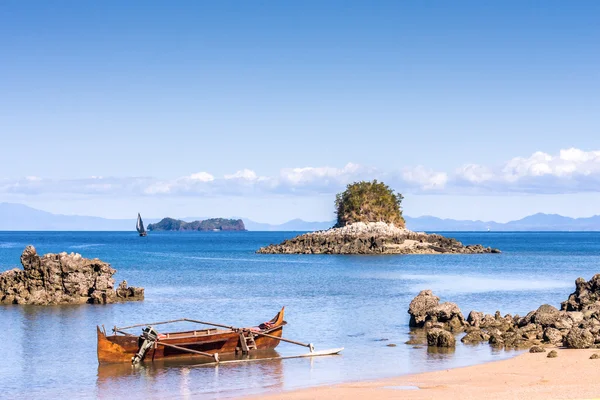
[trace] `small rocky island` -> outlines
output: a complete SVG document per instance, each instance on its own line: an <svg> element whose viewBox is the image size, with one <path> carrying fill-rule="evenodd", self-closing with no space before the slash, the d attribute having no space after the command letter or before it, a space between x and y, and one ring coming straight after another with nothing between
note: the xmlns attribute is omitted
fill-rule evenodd
<svg viewBox="0 0 600 400"><path fill-rule="evenodd" d="M246 231L243 221L240 219L234 219L214 218L201 221L185 222L186 221L170 218L164 218L157 223L148 225L148 230L153 231Z"/></svg>
<svg viewBox="0 0 600 400"><path fill-rule="evenodd" d="M144 299L144 288L128 287L126 281L122 282L115 291L113 275L117 271L108 264L98 259L87 259L75 253L46 254L40 257L33 246L27 246L23 252L20 258L23 269L15 268L0 274L0 304L23 304L42 305L75 304L89 303L94 304L105 304L123 301L136 301Z"/></svg>
<svg viewBox="0 0 600 400"><path fill-rule="evenodd" d="M401 209L402 194L394 193L386 184L376 181L370 182L359 182L348 185L346 191L337 195L335 202L337 217L337 224L329 230L306 233L278 244L273 244L260 248L256 253L267 254L440 254L444 253L461 254L500 253L500 250L480 245L464 245L455 239L436 234L429 234L422 232L414 232L406 228Z"/></svg>
<svg viewBox="0 0 600 400"><path fill-rule="evenodd" d="M472 344L487 343L496 348L514 349L531 348L530 352L544 352L542 345L548 345L571 348L600 348L600 274L596 274L589 282L579 277L575 283L575 291L562 303L560 310L551 305L546 304L522 317L508 314L502 316L499 310L493 315L471 310L466 320L457 304L449 302L439 303L440 299L429 290L421 291L411 302L409 306L410 321L409 326L423 329L428 346L443 347L454 347L456 342L455 335L464 333L461 339L462 343ZM419 341L417 332L409 344L417 344Z"/></svg>

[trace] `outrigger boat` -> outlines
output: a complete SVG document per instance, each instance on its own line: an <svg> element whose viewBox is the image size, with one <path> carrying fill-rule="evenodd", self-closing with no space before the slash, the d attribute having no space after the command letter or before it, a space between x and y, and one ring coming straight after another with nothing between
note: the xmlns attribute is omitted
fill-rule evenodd
<svg viewBox="0 0 600 400"><path fill-rule="evenodd" d="M334 354L339 353L342 349L337 349L315 352L312 344L307 344L288 339L282 337L283 327L286 323L284 319L284 307L274 318L255 327L241 328L186 318L148 324L140 324L124 327L113 327L113 335L107 335L106 331L97 326L97 348L98 360L100 364L122 363L130 363L137 364L144 360L170 360L196 358L205 362L220 363L220 355L232 357L239 353L247 354L256 350L271 350L278 346L281 341L308 347L311 352L301 357ZM173 323L177 322L187 322L210 326L212 328L180 332L160 333L153 326ZM129 329L145 326L140 336L125 332Z"/></svg>

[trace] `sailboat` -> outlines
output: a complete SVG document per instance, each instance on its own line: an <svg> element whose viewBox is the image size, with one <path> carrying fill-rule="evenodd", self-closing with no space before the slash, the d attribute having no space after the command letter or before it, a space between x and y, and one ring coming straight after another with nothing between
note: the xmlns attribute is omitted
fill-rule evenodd
<svg viewBox="0 0 600 400"><path fill-rule="evenodd" d="M139 213L138 214L136 226L137 232L138 230L139 235L143 237L147 235L147 233L144 227L144 225L141 217Z"/></svg>

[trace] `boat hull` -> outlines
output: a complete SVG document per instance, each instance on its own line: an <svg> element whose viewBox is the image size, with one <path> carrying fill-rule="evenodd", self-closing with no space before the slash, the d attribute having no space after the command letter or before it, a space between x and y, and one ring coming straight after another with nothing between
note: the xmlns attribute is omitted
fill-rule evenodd
<svg viewBox="0 0 600 400"><path fill-rule="evenodd" d="M159 338L159 342L205 353L212 354L218 353L219 355L234 354L242 348L241 340L239 331L229 330L206 329L184 332L166 334L166 337ZM97 352L99 364L131 363L140 346L140 337L132 335L107 335L97 326ZM148 350L144 358L145 361L197 358L199 362L205 361L212 362L213 358L208 357L167 346L156 344ZM280 340L255 334L256 350L271 350L279 346ZM280 320L275 323L272 328L258 331L278 338L282 336L283 326L283 309L278 316ZM256 328L247 328L256 332Z"/></svg>

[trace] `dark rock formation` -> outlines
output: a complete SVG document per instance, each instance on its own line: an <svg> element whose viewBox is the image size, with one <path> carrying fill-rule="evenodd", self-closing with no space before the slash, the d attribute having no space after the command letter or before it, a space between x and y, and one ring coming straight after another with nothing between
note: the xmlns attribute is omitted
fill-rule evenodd
<svg viewBox="0 0 600 400"><path fill-rule="evenodd" d="M78 254L71 253L47 254L40 257L33 246L27 246L21 256L22 270L16 268L0 274L0 304L30 304L39 305L81 303L91 303L104 304L127 300L142 300L144 296L144 288L127 287L125 280L115 292L113 274L117 271L108 264L97 259L87 259Z"/></svg>
<svg viewBox="0 0 600 400"><path fill-rule="evenodd" d="M570 294L569 298L565 302L561 303L561 310L568 311L585 311L600 306L600 274L594 275L590 281L586 282L584 278L578 278L575 282L576 288L574 293Z"/></svg>
<svg viewBox="0 0 600 400"><path fill-rule="evenodd" d="M452 333L466 331L465 336L460 340L464 343L475 344L487 341L491 345L498 348L524 348L544 344L578 349L589 348L600 348L600 273L587 282L579 277L576 282L576 291L570 295L568 300L562 303L561 311L547 303L523 317L507 315L503 316L498 310L494 316L471 310L466 321L457 305L453 303L439 303L439 298L429 290L422 291L411 301L408 312L411 316L410 327L424 328L428 332L434 329L442 329ZM439 332L431 336L431 341L438 340Z"/></svg>
<svg viewBox="0 0 600 400"><path fill-rule="evenodd" d="M116 296L118 300L133 301L140 300L144 300L144 289L137 287L128 287L127 281L123 280L119 285L115 292L116 292Z"/></svg>
<svg viewBox="0 0 600 400"><path fill-rule="evenodd" d="M439 303L439 297L435 296L430 290L423 290L410 303L408 312L410 315L410 327L439 327L452 332L459 332L463 331L467 324L458 306L454 303L447 302L443 303Z"/></svg>
<svg viewBox="0 0 600 400"><path fill-rule="evenodd" d="M546 352L546 351L543 347L539 346L532 346L529 351L531 353L539 353Z"/></svg>
<svg viewBox="0 0 600 400"><path fill-rule="evenodd" d="M187 222L171 218L165 218L157 223L148 225L148 231L216 231L214 230L222 231L246 231L243 221L240 219L232 219L216 218L199 221Z"/></svg>
<svg viewBox="0 0 600 400"><path fill-rule="evenodd" d="M490 335L486 332L481 330L481 329L476 328L471 330L461 339L461 342L468 344L478 344L482 342L488 342L490 339Z"/></svg>
<svg viewBox="0 0 600 400"><path fill-rule="evenodd" d="M427 342L428 346L439 347L455 347L456 343L454 336L449 332L445 330L438 328L433 328L427 331Z"/></svg>
<svg viewBox="0 0 600 400"><path fill-rule="evenodd" d="M432 290L423 290L410 302L408 312L410 315L410 319L409 326L414 327L423 327L427 319L429 312L439 305L440 297L433 295Z"/></svg>
<svg viewBox="0 0 600 400"><path fill-rule="evenodd" d="M500 250L478 245L464 245L459 241L436 234L429 234L421 232L416 232L379 222L364 223L359 222L339 228L334 228L324 231L310 232L285 241L280 244L273 244L260 248L256 253L267 254L445 254L465 254L500 253Z"/></svg>
<svg viewBox="0 0 600 400"><path fill-rule="evenodd" d="M582 349L589 348L593 346L595 341L594 335L588 329L575 327L569 331L565 338L565 343L566 347L578 349Z"/></svg>

